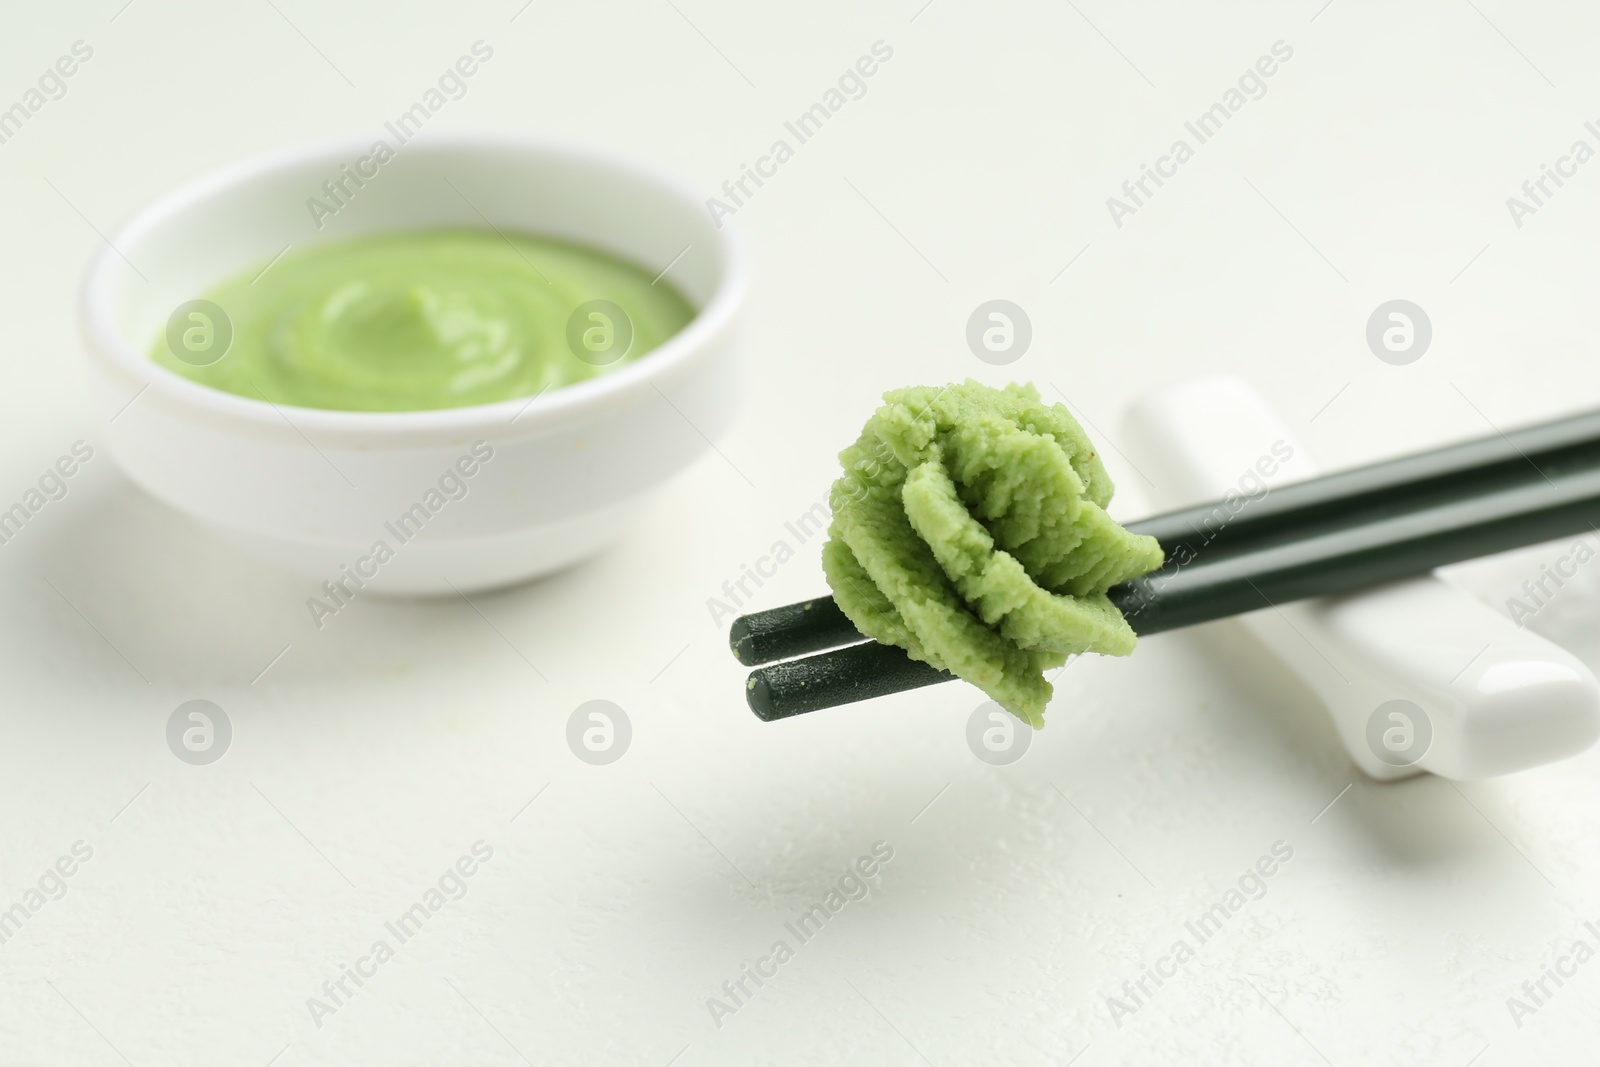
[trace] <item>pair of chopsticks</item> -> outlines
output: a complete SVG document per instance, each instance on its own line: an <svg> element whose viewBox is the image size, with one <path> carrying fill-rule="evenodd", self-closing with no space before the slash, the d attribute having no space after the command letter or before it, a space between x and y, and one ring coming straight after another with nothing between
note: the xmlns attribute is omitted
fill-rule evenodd
<svg viewBox="0 0 1600 1067"><path fill-rule="evenodd" d="M1600 412L1593 412L1273 489L1256 498L1199 505L1127 525L1130 532L1155 536L1166 554L1162 568L1109 590L1108 595L1141 637L1307 598L1346 593L1431 571L1437 567L1589 531L1600 532ZM954 675L909 657L903 650L865 639L829 596L739 617L731 626L730 645L740 663L761 667L749 675L746 700L759 719L769 721L955 679Z"/></svg>

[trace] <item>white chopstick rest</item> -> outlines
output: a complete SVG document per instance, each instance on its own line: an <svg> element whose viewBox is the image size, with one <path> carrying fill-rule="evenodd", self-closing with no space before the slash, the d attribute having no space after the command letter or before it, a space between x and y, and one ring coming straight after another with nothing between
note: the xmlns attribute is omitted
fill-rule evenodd
<svg viewBox="0 0 1600 1067"><path fill-rule="evenodd" d="M1600 683L1586 666L1561 647L1523 628L1436 575L1402 581L1357 594L1286 604L1241 616L1238 621L1310 686L1324 702L1355 764L1373 779L1397 779L1425 771L1454 779L1484 779L1548 763L1583 752L1600 736ZM1128 412L1124 446L1153 487L1145 486L1156 509L1165 511L1211 500L1227 501L1208 528L1218 529L1278 486L1319 474L1305 450L1261 397L1239 379L1218 377L1194 381L1147 394Z"/></svg>

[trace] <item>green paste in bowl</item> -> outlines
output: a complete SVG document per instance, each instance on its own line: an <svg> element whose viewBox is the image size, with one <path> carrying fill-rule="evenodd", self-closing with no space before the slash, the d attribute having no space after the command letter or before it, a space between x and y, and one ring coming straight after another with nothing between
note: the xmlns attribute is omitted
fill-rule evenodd
<svg viewBox="0 0 1600 1067"><path fill-rule="evenodd" d="M284 405L351 411L411 411L481 405L533 395L598 376L638 359L685 328L696 309L665 279L603 251L529 234L468 230L391 233L291 250L275 261L253 266L204 295L226 315L220 324L205 310L181 313L151 351L155 362L210 388Z"/></svg>

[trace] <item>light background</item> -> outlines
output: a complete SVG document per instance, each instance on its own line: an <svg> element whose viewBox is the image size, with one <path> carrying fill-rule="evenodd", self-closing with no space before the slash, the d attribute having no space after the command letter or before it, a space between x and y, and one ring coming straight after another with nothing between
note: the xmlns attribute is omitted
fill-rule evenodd
<svg viewBox="0 0 1600 1067"><path fill-rule="evenodd" d="M1327 466L1358 463L1594 405L1600 388L1591 321L1600 161L1589 165L1519 229L1504 202L1600 117L1599 20L1575 3L1344 0L1226 5L823 1L781 8L706 0L425 4L115 0L6 10L0 35L0 107L81 38L95 56L0 152L0 294L7 387L0 390L0 505L8 505L78 438L101 446L74 320L79 271L114 225L169 186L244 155L334 134L378 132L478 39L495 57L427 128L548 132L632 150L714 188L752 161L879 39L894 59L737 214L759 265L746 338L753 379L740 429L671 486L618 549L548 581L475 600L496 629L464 603L361 600L317 632L303 605L312 585L245 558L129 485L104 449L1 554L0 909L81 839L94 856L0 953L0 1064L556 1064L977 1063L1559 1064L1592 1062L1600 963L1589 964L1519 1029L1505 1003L1600 920L1600 753L1484 784L1362 781L1308 691L1226 624L1149 640L1127 661L1082 661L1061 677L1048 728L1014 767L982 765L963 739L979 693L955 684L768 727L744 710L739 671L705 603L827 490L835 458L887 387L965 378L1051 382L1115 445L1121 413L1142 388L1191 374L1229 369L1257 385ZM878 840L895 850L865 901L850 904L720 1029L705 1002ZM454 901L320 1029L305 1003L480 838L495 854ZM1117 1027L1105 1005L1278 840L1295 858L1152 1002ZM1118 229L1104 203L1280 39L1295 55L1147 206ZM964 345L967 315L994 296L1016 301L1032 316L1034 347L1013 367L986 367ZM1400 296L1428 310L1434 346L1410 367L1380 363L1362 338L1372 308ZM192 768L165 746L168 714L195 696L225 707L236 736L220 763ZM566 748L567 715L602 697L625 708L635 739L621 762L591 768ZM1585 574L1540 621L1582 656L1600 662L1599 579ZM822 592L814 539L760 591L760 607ZM1472 587L1500 604L1549 549L1469 568ZM1146 512L1139 479L1110 449L1124 519Z"/></svg>

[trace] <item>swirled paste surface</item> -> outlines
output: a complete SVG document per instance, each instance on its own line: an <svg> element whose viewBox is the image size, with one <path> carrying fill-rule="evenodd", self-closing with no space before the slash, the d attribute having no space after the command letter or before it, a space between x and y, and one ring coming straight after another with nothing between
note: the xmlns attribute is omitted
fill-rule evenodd
<svg viewBox="0 0 1600 1067"><path fill-rule="evenodd" d="M1130 534L1106 514L1114 487L1091 441L1063 405L1044 405L1032 385L1012 385L999 390L971 381L945 387L915 387L889 392L857 442L839 454L844 471L831 490L833 518L822 564L838 605L864 634L971 682L1020 719L1039 729L1053 689L1043 674L1083 651L1126 656L1136 644L1135 633L1105 594L1109 587L1159 567L1164 553L1155 538Z"/></svg>
<svg viewBox="0 0 1600 1067"><path fill-rule="evenodd" d="M232 345L217 362L197 366L177 357L167 336L157 338L151 353L156 362L209 387L280 404L354 411L405 411L470 406L528 396L603 374L638 358L679 332L694 316L694 307L663 278L600 250L534 235L483 230L433 230L381 234L294 250L275 262L246 270L205 295L231 320ZM589 360L577 357L568 331L575 313L594 301L608 301L626 317L626 323L594 320L617 350Z"/></svg>

